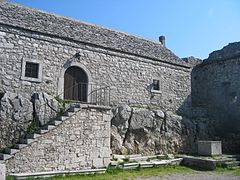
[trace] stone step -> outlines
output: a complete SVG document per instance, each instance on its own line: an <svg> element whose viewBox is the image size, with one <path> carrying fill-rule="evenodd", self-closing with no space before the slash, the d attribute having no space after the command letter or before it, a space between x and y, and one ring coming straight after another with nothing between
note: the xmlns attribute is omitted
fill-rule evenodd
<svg viewBox="0 0 240 180"><path fill-rule="evenodd" d="M44 178L56 176L74 175L79 174L102 174L106 172L106 169L88 169L84 170L75 170L69 171L71 170L61 171L56 171L44 172L26 173L20 173L8 174L11 176L15 179L17 180L20 179L27 179Z"/></svg>
<svg viewBox="0 0 240 180"><path fill-rule="evenodd" d="M58 119L62 121L64 121L70 117L66 116L60 116Z"/></svg>
<svg viewBox="0 0 240 180"><path fill-rule="evenodd" d="M79 108L75 107L74 109L73 107L73 112L77 112L81 110L80 106Z"/></svg>
<svg viewBox="0 0 240 180"><path fill-rule="evenodd" d="M33 133L35 134L30 134L26 135L26 139L35 139L41 136L41 134Z"/></svg>
<svg viewBox="0 0 240 180"><path fill-rule="evenodd" d="M56 126L52 125L47 125L43 127L42 126L42 130L50 130L56 128Z"/></svg>
<svg viewBox="0 0 240 180"><path fill-rule="evenodd" d="M35 139L20 139L20 143L23 144L29 144L37 140Z"/></svg>
<svg viewBox="0 0 240 180"><path fill-rule="evenodd" d="M131 156L129 157L129 161L137 161L137 162L150 160L153 159L158 159L158 156L156 155L152 155L154 156Z"/></svg>
<svg viewBox="0 0 240 180"><path fill-rule="evenodd" d="M58 120L54 120L56 121L52 121L47 124L52 125L56 126L62 123L62 121Z"/></svg>
<svg viewBox="0 0 240 180"><path fill-rule="evenodd" d="M117 166L118 164L118 162L116 161L110 161L110 166Z"/></svg>
<svg viewBox="0 0 240 180"><path fill-rule="evenodd" d="M183 158L174 158L176 159L171 159L169 160L171 164L180 165L183 160Z"/></svg>
<svg viewBox="0 0 240 180"><path fill-rule="evenodd" d="M127 155L127 157L131 158L142 157L142 155L140 154L133 154L131 155Z"/></svg>
<svg viewBox="0 0 240 180"><path fill-rule="evenodd" d="M230 162L225 162L224 164L228 167L233 167L240 166L240 161L232 161Z"/></svg>
<svg viewBox="0 0 240 180"><path fill-rule="evenodd" d="M12 157L12 155L6 154L0 154L0 160L6 160Z"/></svg>
<svg viewBox="0 0 240 180"><path fill-rule="evenodd" d="M113 154L113 158L116 159L125 159L126 157L126 155L121 155Z"/></svg>
<svg viewBox="0 0 240 180"><path fill-rule="evenodd" d="M168 160L152 160L151 163L153 163L155 167L160 166L166 165L170 164L170 161Z"/></svg>
<svg viewBox="0 0 240 180"><path fill-rule="evenodd" d="M15 144L14 147L16 149L21 149L27 146L27 144Z"/></svg>
<svg viewBox="0 0 240 180"><path fill-rule="evenodd" d="M64 116L70 117L74 115L76 113L74 112L70 112L68 111L64 113Z"/></svg>
<svg viewBox="0 0 240 180"><path fill-rule="evenodd" d="M12 155L20 151L18 150L20 149L14 149L6 148L5 151L6 154L8 154Z"/></svg>
<svg viewBox="0 0 240 180"><path fill-rule="evenodd" d="M150 168L154 166L154 163L150 162L140 162L139 164L141 168Z"/></svg>
<svg viewBox="0 0 240 180"><path fill-rule="evenodd" d="M48 130L45 130L41 129L36 132L39 134L44 134L48 132Z"/></svg>
<svg viewBox="0 0 240 180"><path fill-rule="evenodd" d="M127 163L123 165L123 169L135 169L139 167L139 163Z"/></svg>

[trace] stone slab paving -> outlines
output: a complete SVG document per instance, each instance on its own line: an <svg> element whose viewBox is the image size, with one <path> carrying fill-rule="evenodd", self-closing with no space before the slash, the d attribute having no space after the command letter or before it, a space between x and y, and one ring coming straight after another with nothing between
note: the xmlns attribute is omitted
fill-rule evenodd
<svg viewBox="0 0 240 180"><path fill-rule="evenodd" d="M137 180L240 180L240 178L239 176L235 176L230 174L226 174L208 173L197 173L195 174L176 174L168 175L161 177L151 177L141 178L137 178Z"/></svg>

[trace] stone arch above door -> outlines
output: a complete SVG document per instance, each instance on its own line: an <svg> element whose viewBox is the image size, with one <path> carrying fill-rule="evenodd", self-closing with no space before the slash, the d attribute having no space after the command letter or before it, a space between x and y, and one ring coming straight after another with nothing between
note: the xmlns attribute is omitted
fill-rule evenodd
<svg viewBox="0 0 240 180"><path fill-rule="evenodd" d="M68 63L64 64L64 65L60 73L60 76L58 82L58 90L57 95L61 98L63 99L64 97L64 77L65 73L67 70L69 68L75 66L73 67L77 67L81 69L86 73L88 80L88 84L91 84L92 82L91 74L89 70L82 64L77 62L72 62Z"/></svg>

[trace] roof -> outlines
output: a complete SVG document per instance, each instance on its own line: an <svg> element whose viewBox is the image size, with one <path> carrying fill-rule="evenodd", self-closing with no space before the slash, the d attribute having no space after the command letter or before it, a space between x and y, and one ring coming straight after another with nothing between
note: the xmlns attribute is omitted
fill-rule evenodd
<svg viewBox="0 0 240 180"><path fill-rule="evenodd" d="M0 4L0 24L3 24L17 28L24 28L24 29L51 35L81 42L88 43L106 48L144 57L153 59L154 60L185 67L189 67L188 63L184 62L183 60L178 57L168 49L162 46L162 43L156 42L132 35L107 28L88 23L62 16L57 15L26 7L12 3L6 2Z"/></svg>

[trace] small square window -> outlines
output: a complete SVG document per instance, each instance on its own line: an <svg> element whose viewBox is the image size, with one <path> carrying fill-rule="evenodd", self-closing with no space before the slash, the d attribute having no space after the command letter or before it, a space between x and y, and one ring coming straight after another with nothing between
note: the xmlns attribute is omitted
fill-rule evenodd
<svg viewBox="0 0 240 180"><path fill-rule="evenodd" d="M160 84L159 80L153 79L152 88L152 90L157 91L161 90L160 89Z"/></svg>
<svg viewBox="0 0 240 180"><path fill-rule="evenodd" d="M38 78L39 64L30 62L26 62L25 71L25 77L36 78Z"/></svg>
<svg viewBox="0 0 240 180"><path fill-rule="evenodd" d="M21 76L21 80L33 82L42 82L42 65L41 61L33 59L31 59L23 58L22 63L22 69Z"/></svg>

